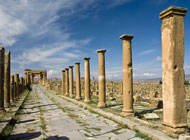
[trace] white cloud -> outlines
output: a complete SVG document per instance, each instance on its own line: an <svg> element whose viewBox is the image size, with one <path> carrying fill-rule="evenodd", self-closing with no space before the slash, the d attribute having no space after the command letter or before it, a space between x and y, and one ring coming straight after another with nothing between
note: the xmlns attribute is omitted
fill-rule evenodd
<svg viewBox="0 0 190 140"><path fill-rule="evenodd" d="M157 50L151 49L149 50L145 50L139 53L139 55L143 55L150 54L156 51Z"/></svg>
<svg viewBox="0 0 190 140"><path fill-rule="evenodd" d="M150 73L143 73L143 76L149 77L156 76L156 74Z"/></svg>

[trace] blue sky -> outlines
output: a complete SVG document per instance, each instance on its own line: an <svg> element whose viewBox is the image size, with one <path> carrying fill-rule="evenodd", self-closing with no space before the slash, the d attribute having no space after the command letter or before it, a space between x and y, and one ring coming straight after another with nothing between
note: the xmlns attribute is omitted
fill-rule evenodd
<svg viewBox="0 0 190 140"><path fill-rule="evenodd" d="M99 49L107 49L106 56L106 75L108 80L117 80L122 79L122 41L118 38L123 34L133 34L134 36L132 43L133 71L134 79L143 79L161 77L162 68L161 67L161 22L159 18L159 13L170 6L178 6L188 8L190 8L190 0L5 0L0 0L0 45L11 51L12 74L18 73L22 76L25 68L36 69L46 69L48 72L48 77L61 77L61 70L77 62L81 62L81 76L84 76L84 62L83 57L91 57L90 64L91 76L97 77L98 73L98 56L96 50ZM190 37L190 14L188 11L184 19L185 27L185 73L190 75L190 41L188 41Z"/></svg>

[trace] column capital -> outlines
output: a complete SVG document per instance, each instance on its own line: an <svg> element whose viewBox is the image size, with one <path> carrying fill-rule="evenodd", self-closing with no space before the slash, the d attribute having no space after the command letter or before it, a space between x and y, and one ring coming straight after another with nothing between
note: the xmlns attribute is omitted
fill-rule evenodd
<svg viewBox="0 0 190 140"><path fill-rule="evenodd" d="M90 57L84 57L84 60L90 60Z"/></svg>
<svg viewBox="0 0 190 140"><path fill-rule="evenodd" d="M65 68L66 72L68 69L69 68Z"/></svg>
<svg viewBox="0 0 190 140"><path fill-rule="evenodd" d="M133 35L129 34L124 34L120 36L120 39L123 40L130 40L130 42L133 38Z"/></svg>
<svg viewBox="0 0 190 140"><path fill-rule="evenodd" d="M73 66L69 66L69 68L73 68Z"/></svg>
<svg viewBox="0 0 190 140"><path fill-rule="evenodd" d="M65 70L62 70L62 72L65 72Z"/></svg>
<svg viewBox="0 0 190 140"><path fill-rule="evenodd" d="M162 19L169 16L174 15L176 15L185 16L187 11L187 8L178 7L172 6L170 6L170 7L166 9L161 12L159 17L161 18L159 19Z"/></svg>
<svg viewBox="0 0 190 140"><path fill-rule="evenodd" d="M78 65L76 64L80 64L80 62L76 62L75 64Z"/></svg>
<svg viewBox="0 0 190 140"><path fill-rule="evenodd" d="M101 50L96 50L98 54L99 53L104 53L108 50L104 49L99 49Z"/></svg>

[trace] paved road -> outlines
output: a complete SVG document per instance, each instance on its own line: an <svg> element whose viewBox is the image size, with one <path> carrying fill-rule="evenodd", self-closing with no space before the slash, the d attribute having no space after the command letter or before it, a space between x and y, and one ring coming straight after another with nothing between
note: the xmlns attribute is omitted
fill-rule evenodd
<svg viewBox="0 0 190 140"><path fill-rule="evenodd" d="M43 87L37 85L33 85L33 89L27 98L24 104L23 108L20 112L20 115L18 116L19 120L16 125L11 136L6 139L9 140L31 140L29 139L36 140L142 140L141 138L135 137L136 133L135 132L124 127L110 120L96 114L71 103L55 95L48 91Z"/></svg>

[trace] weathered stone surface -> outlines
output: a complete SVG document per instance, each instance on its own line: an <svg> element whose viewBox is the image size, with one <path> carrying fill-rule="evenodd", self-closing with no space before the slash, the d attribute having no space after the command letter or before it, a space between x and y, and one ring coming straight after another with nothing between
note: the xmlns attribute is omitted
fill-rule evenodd
<svg viewBox="0 0 190 140"><path fill-rule="evenodd" d="M172 135L175 136L186 132L187 124L187 117L186 106L185 101L186 97L184 85L184 30L184 17L187 10L188 9L177 7L169 7L169 8L160 13L160 18L162 21L161 33L162 35L162 71L163 89L162 87L163 95L163 126L166 131Z"/></svg>
<svg viewBox="0 0 190 140"><path fill-rule="evenodd" d="M180 137L179 135L179 140L190 140L190 136L185 136L181 135Z"/></svg>
<svg viewBox="0 0 190 140"><path fill-rule="evenodd" d="M146 119L151 120L154 119L152 120L156 119L160 119L160 117L155 113L146 113L148 114L144 114L143 117Z"/></svg>
<svg viewBox="0 0 190 140"><path fill-rule="evenodd" d="M97 106L100 108L102 108L106 106L106 95L105 80L106 82L105 77L106 77L105 74L105 54L106 50L97 50L98 54L98 59L99 67L98 72L99 88L99 101Z"/></svg>
<svg viewBox="0 0 190 140"><path fill-rule="evenodd" d="M62 70L62 92L64 96L65 94L65 70Z"/></svg>
<svg viewBox="0 0 190 140"><path fill-rule="evenodd" d="M91 95L90 90L90 63L89 62L90 58L89 57L85 57L84 59L85 65L85 97L84 102L86 102L86 103L91 101L91 96L90 93Z"/></svg>
<svg viewBox="0 0 190 140"><path fill-rule="evenodd" d="M76 99L79 100L81 99L81 87L80 74L80 63L78 62L75 63L76 67Z"/></svg>
<svg viewBox="0 0 190 140"><path fill-rule="evenodd" d="M133 114L133 75L132 60L132 56L131 41L133 37L133 35L128 35L124 34L119 38L123 40L123 107L122 114L125 115L129 115Z"/></svg>
<svg viewBox="0 0 190 140"><path fill-rule="evenodd" d="M6 51L4 55L5 55L4 58L4 105L5 107L9 107L10 105L10 51Z"/></svg>
<svg viewBox="0 0 190 140"><path fill-rule="evenodd" d="M65 95L69 95L69 69L67 67L65 70L65 93L66 91Z"/></svg>
<svg viewBox="0 0 190 140"><path fill-rule="evenodd" d="M73 89L73 66L69 66L69 96L72 97L74 96Z"/></svg>
<svg viewBox="0 0 190 140"><path fill-rule="evenodd" d="M5 51L3 47L0 47L0 112L3 111L4 111L4 53Z"/></svg>

